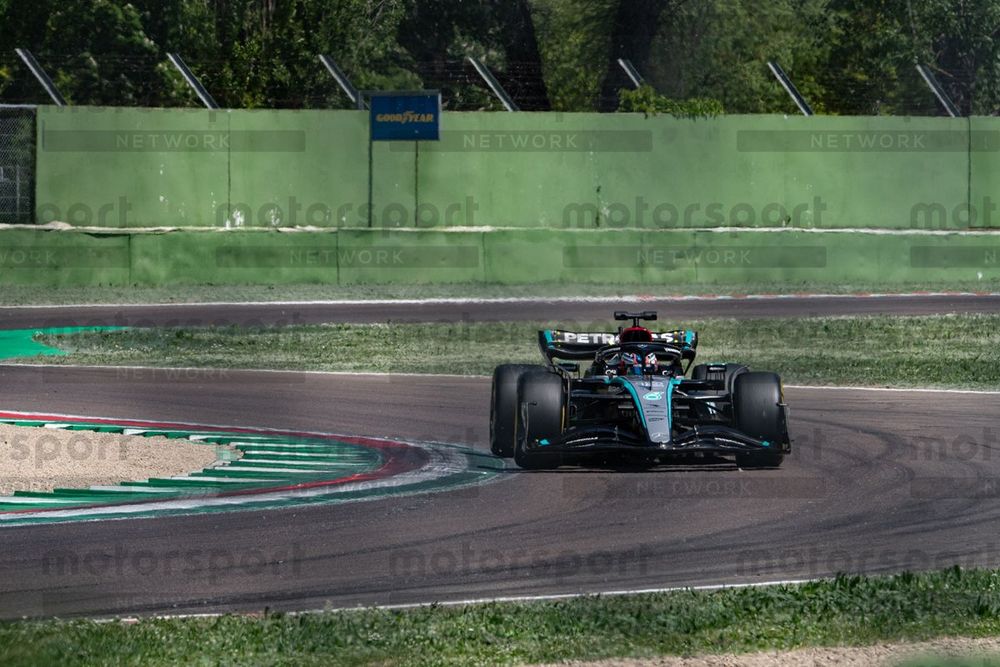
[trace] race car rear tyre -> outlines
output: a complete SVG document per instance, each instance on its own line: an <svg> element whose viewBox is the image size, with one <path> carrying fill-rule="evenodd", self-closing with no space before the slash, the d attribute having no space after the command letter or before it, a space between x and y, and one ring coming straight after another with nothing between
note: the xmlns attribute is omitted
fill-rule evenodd
<svg viewBox="0 0 1000 667"><path fill-rule="evenodd" d="M514 459L519 467L527 469L544 469L558 467L562 462L562 455L555 453L544 452L544 445L539 445L538 441L560 435L563 429L566 403L564 379L557 374L546 371L523 373L518 382L518 405Z"/></svg>
<svg viewBox="0 0 1000 667"><path fill-rule="evenodd" d="M493 455L503 458L510 458L514 455L515 435L515 423L517 407L517 386L519 378L527 371L543 370L543 366L524 364L504 364L496 367L493 374L491 400L490 427L490 447Z"/></svg>
<svg viewBox="0 0 1000 667"><path fill-rule="evenodd" d="M782 448L788 441L787 427L784 409L781 381L777 374L765 372L747 372L737 376L734 383L733 392L734 417L737 428L745 434L760 440L767 441L775 451L759 451L738 454L736 458L737 465L742 468L777 467L781 465L784 457Z"/></svg>

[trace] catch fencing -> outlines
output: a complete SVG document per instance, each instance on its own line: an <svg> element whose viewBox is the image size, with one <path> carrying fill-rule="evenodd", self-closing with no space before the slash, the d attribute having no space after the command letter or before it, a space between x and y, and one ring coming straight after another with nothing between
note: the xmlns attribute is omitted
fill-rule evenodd
<svg viewBox="0 0 1000 667"><path fill-rule="evenodd" d="M8 224L31 223L34 217L36 110L34 106L17 106L0 105L0 223Z"/></svg>

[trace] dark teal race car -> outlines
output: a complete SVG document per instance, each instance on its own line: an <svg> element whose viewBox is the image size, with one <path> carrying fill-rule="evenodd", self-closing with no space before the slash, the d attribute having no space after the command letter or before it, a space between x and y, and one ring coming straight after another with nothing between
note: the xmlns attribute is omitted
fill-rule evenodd
<svg viewBox="0 0 1000 667"><path fill-rule="evenodd" d="M694 330L654 332L639 323L658 319L654 311L635 313L616 311L615 320L632 322L615 333L540 330L539 343L546 365L503 364L493 373L490 432L492 452L499 457L512 458L522 469L554 468L560 465L615 460L649 465L676 459L680 455L732 455L740 467L779 467L791 447L787 426L787 408L779 375L769 372L753 372L745 365L733 363L694 364L698 339ZM579 361L590 364L581 372Z"/></svg>

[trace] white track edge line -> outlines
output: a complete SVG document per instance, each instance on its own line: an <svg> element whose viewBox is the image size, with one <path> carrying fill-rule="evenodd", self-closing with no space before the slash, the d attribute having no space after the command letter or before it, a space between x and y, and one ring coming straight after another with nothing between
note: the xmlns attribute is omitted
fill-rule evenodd
<svg viewBox="0 0 1000 667"><path fill-rule="evenodd" d="M814 390L863 391L905 393L928 393L961 394L1000 395L1000 390L984 390L949 388L921 388L887 387L853 386L823 385L803 385L785 384L786 388Z"/></svg>
<svg viewBox="0 0 1000 667"><path fill-rule="evenodd" d="M359 605L347 607L335 607L286 612L275 612L290 616L374 610L402 610L424 608L434 606L449 607L498 603L538 602L574 599L585 597L611 597L691 591L703 591L707 592L730 589L753 588L788 585L799 585L833 580L829 578L818 578L775 580L760 582L749 582L730 584L712 584L634 589L534 595L488 597L446 601L437 601L380 605ZM148 619L165 620L175 620L209 618L218 618L224 616L249 616L255 613L220 612L212 613L172 614L147 617L134 617L128 616L94 619L98 622L135 622Z"/></svg>
<svg viewBox="0 0 1000 667"><path fill-rule="evenodd" d="M490 378L486 375L444 374L405 372L384 372L338 371L278 369L230 368L194 367L147 366L137 365L103 365L69 364L21 363L6 361L0 361L0 367L30 368L34 367L41 368L86 369L160 371L168 374L173 373L177 375L194 372L215 374L221 376L229 372L240 373L291 374L312 375L391 377L415 377L475 379Z"/></svg>
<svg viewBox="0 0 1000 667"><path fill-rule="evenodd" d="M927 297L1000 297L1000 292L938 291L896 293L804 293L731 295L723 294L668 295L576 296L534 297L445 297L414 299L354 299L258 301L230 301L123 303L47 304L0 305L0 310L38 310L42 309L149 308L221 307L303 306L400 305L446 305L558 303L611 303L618 302L756 300L785 299L798 300L844 298L871 299L897 299Z"/></svg>

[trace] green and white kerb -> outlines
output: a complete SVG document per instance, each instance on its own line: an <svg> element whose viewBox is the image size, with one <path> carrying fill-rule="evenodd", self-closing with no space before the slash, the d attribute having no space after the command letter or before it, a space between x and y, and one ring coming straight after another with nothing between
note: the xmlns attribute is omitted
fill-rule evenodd
<svg viewBox="0 0 1000 667"><path fill-rule="evenodd" d="M19 491L0 499L0 527L52 523L151 517L245 510L272 509L320 503L336 503L377 499L396 495L445 490L485 483L496 478L504 466L501 460L464 446L306 432L146 421L0 412L0 422L20 426L82 430L184 439L209 446L226 445L241 452L241 457L200 471L174 477L148 479L80 489L56 489L50 492Z"/></svg>

